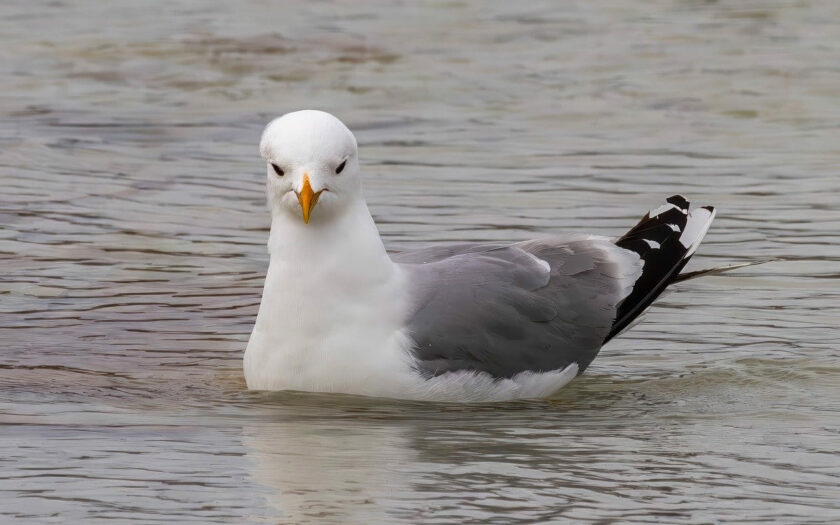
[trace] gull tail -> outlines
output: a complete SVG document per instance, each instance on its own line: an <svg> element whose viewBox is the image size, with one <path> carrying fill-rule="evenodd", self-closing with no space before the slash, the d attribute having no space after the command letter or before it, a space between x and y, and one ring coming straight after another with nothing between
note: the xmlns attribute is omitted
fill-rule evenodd
<svg viewBox="0 0 840 525"><path fill-rule="evenodd" d="M705 273L716 273L714 269L686 274L683 278L680 273L698 247L715 217L715 208L708 206L691 209L688 201L679 194L668 198L663 206L651 211L642 218L640 222L614 243L620 247L636 252L644 262L642 273L635 283L631 292L619 305L614 323L604 342L608 341L628 327L670 284L695 277Z"/></svg>
<svg viewBox="0 0 840 525"><path fill-rule="evenodd" d="M680 274L671 281L673 283L677 283L709 275L716 275L728 272L736 269L763 264L774 261L776 259L766 259L768 260L753 261L742 263L704 269Z"/></svg>

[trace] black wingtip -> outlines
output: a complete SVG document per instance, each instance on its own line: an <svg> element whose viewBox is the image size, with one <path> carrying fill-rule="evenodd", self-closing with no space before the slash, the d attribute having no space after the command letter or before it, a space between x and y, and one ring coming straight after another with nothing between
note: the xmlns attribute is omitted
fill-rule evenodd
<svg viewBox="0 0 840 525"><path fill-rule="evenodd" d="M642 274L635 283L632 291L619 305L613 326L605 342L622 331L658 297L667 286L676 280L687 263L705 231L695 240L681 240L691 217L689 210L690 202L681 195L674 195L666 199L667 204L646 215L637 225L616 241L617 246L636 252L644 262ZM715 208L711 206L701 207L713 215Z"/></svg>
<svg viewBox="0 0 840 525"><path fill-rule="evenodd" d="M666 199L667 203L674 205L684 211L688 211L690 204L682 195L677 194L670 197Z"/></svg>

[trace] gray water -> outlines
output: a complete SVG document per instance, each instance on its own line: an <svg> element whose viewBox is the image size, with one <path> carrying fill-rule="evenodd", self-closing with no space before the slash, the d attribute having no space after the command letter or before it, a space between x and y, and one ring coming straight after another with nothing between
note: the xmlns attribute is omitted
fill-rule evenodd
<svg viewBox="0 0 840 525"><path fill-rule="evenodd" d="M0 523L333 523L778 522L840 522L840 346L837 326L840 295L840 3L833 0L765 1L409 2L387 6L346 0L274 5L268 2L17 2L0 4ZM240 365L267 266L263 167L256 146L263 125L276 114L305 107L325 109L343 118L359 137L367 197L388 248L395 251L447 240L526 239L540 233L571 231L618 236L666 195L683 193L696 203L717 205L719 216L689 268L777 258L777 262L686 283L651 308L644 322L605 347L588 372L550 401L470 406L418 404L339 396L246 392Z"/></svg>

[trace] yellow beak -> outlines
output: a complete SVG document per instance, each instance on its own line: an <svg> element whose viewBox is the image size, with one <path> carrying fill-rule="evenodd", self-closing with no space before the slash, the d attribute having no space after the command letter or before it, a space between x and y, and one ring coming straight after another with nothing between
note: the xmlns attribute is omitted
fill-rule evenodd
<svg viewBox="0 0 840 525"><path fill-rule="evenodd" d="M317 193L313 191L307 174L304 174L303 181L303 185L301 190L298 194L298 198L302 209L303 221L308 224L311 212L317 202L319 197L323 190L318 191Z"/></svg>

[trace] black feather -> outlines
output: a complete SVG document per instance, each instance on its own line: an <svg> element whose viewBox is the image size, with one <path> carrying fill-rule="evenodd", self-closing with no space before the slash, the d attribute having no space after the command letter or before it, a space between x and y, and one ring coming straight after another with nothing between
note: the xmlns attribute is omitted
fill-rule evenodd
<svg viewBox="0 0 840 525"><path fill-rule="evenodd" d="M648 212L637 225L616 241L616 245L638 253L644 262L642 274L636 282L632 291L619 305L614 323L604 342L608 341L623 330L655 300L667 286L676 280L690 258L690 247L680 242L680 237L687 224L690 204L685 198L679 195L675 195L666 199L673 207L660 213L652 218ZM711 212L714 208L704 207ZM692 242L700 241L692 238Z"/></svg>

